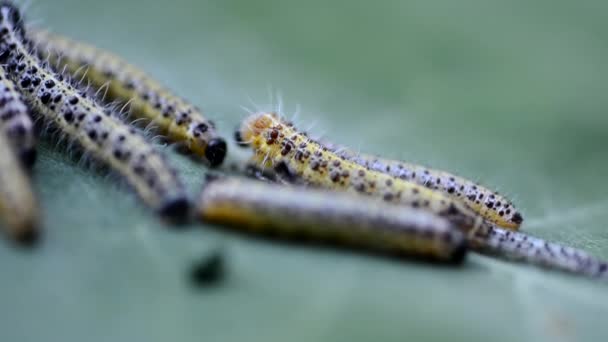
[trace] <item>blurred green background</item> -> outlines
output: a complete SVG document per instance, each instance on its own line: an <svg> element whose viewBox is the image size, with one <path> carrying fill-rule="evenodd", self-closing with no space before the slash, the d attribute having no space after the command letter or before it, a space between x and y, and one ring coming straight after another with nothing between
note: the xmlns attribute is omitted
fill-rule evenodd
<svg viewBox="0 0 608 342"><path fill-rule="evenodd" d="M237 1L36 0L26 14L33 23L120 53L204 109L228 137L245 113L239 106L266 105L280 91L288 116L301 104L298 124L314 133L364 151L419 162L470 177L511 196L525 213L524 230L545 238L573 245L608 259L608 183L608 155L607 36L607 1L516 0L366 1L279 0ZM47 143L42 145L34 179L44 208L46 236L41 247L29 253L0 243L0 341L406 341L433 340L468 341L584 341L608 339L608 289L605 284L472 254L461 269L440 268L417 263L397 262L348 252L289 246L245 237L235 233L201 228L180 232L164 229L130 192L106 175L91 173ZM219 288L197 290L189 286L187 275L191 264L220 246L228 253L228 280ZM171 151L172 159L194 193L199 188L206 169Z"/></svg>

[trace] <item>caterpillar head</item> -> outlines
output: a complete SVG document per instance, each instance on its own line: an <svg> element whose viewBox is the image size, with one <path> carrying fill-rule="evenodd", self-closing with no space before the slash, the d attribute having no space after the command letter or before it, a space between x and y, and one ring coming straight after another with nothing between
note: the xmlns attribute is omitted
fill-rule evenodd
<svg viewBox="0 0 608 342"><path fill-rule="evenodd" d="M259 146L262 140L260 139L265 139L264 132L267 132L280 123L280 119L276 113L258 113L248 116L242 123L235 133L236 142L241 146L248 146L252 145L255 147Z"/></svg>

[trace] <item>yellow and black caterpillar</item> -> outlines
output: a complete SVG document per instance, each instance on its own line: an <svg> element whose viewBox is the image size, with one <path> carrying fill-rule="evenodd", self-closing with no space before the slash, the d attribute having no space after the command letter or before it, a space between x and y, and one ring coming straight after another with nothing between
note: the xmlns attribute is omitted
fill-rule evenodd
<svg viewBox="0 0 608 342"><path fill-rule="evenodd" d="M151 123L152 127L156 127L159 133L165 136L171 141L183 144L186 148L205 159L210 166L215 167L222 163L226 155L227 145L225 141L218 133L213 122L204 116L199 109L173 93L140 69L130 64L119 56L87 44L75 41L43 31L34 32L31 36L36 45L40 46L39 52L44 58L48 58L60 68L65 67L76 78L84 78L96 88L107 86L107 95L110 100L116 100L129 104L131 116L135 119L144 119L144 123Z"/></svg>
<svg viewBox="0 0 608 342"><path fill-rule="evenodd" d="M388 202L425 210L440 216L449 217L463 229L468 230L482 223L482 219L465 204L446 195L410 181L372 170L338 155L332 151L298 131L290 124L283 121L274 113L261 113L248 116L241 125L237 135L240 143L251 146L254 151L252 162L260 169L271 168L285 179L315 187L349 192L355 194L362 194L378 198Z"/></svg>

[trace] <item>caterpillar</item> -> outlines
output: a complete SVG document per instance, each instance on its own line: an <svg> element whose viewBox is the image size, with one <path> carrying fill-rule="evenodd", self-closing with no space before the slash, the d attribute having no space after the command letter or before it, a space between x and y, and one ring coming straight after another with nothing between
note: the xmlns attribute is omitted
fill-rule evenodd
<svg viewBox="0 0 608 342"><path fill-rule="evenodd" d="M334 153L339 157L363 166L367 169L387 174L400 179L413 182L428 188L442 193L454 199L464 202L469 208L488 221L502 227L517 230L523 221L523 217L510 201L501 195L464 178L443 171L435 170L422 166L399 161L382 159L374 156L354 153L346 148L323 141L319 144L324 148ZM276 116L283 126L290 124L277 115ZM237 144L240 139L237 132Z"/></svg>
<svg viewBox="0 0 608 342"><path fill-rule="evenodd" d="M36 156L34 129L33 123L28 109L25 104L23 96L15 89L15 85L7 76L3 68L0 68L0 131L4 132L22 164L27 168L31 168L35 162Z"/></svg>
<svg viewBox="0 0 608 342"><path fill-rule="evenodd" d="M375 156L355 153L343 147L325 143L323 144L338 155L372 170L383 172L402 179L412 181L429 188L447 194L451 197L461 200L477 213L488 221L502 227L514 230L518 230L523 220L522 215L507 198L491 190L464 178L443 171L430 169L424 166L393 160L382 159Z"/></svg>
<svg viewBox="0 0 608 342"><path fill-rule="evenodd" d="M79 42L43 31L34 31L30 37L38 46L45 47L40 49L41 56L55 62L61 68L65 67L76 78L84 78L96 88L108 86L107 93L108 99L129 103L133 118L142 119L146 123L150 123L171 141L182 143L191 151L205 160L212 167L220 166L225 158L227 147L225 140L217 133L214 122L204 117L200 110L183 99L175 95L147 74L116 55L87 44Z"/></svg>
<svg viewBox="0 0 608 342"><path fill-rule="evenodd" d="M399 207L362 196L354 196L317 189L283 186L276 184L232 177L212 179L204 185L197 207L198 214L204 222L228 225L254 233L269 233L290 238L307 238L317 241L333 242L343 245L395 255L407 255L451 263L462 263L467 249L464 234L445 219L418 209Z"/></svg>
<svg viewBox="0 0 608 342"><path fill-rule="evenodd" d="M248 116L242 123L236 135L238 144L251 146L255 152L252 161L257 168L264 169L270 167L285 180L321 188L363 194L381 198L385 201L427 210L441 216L448 217L455 222L463 229L468 230L483 223L480 217L463 203L431 189L409 181L367 168L338 155L319 143L309 138L303 133L298 132L291 123L286 123L273 113L260 113Z"/></svg>
<svg viewBox="0 0 608 342"><path fill-rule="evenodd" d="M570 247L550 242L519 232L488 226L482 226L468 234L468 239L471 249L483 253L553 269L603 280L608 280L608 263L597 258L583 251Z"/></svg>
<svg viewBox="0 0 608 342"><path fill-rule="evenodd" d="M10 144L5 133L0 130L0 218L6 231L7 235L17 241L25 243L31 243L35 241L39 234L39 212L37 203L31 186L28 178L22 166L18 161Z"/></svg>
<svg viewBox="0 0 608 342"><path fill-rule="evenodd" d="M53 71L47 63L42 63L31 51L30 42L26 37L25 29L18 9L9 2L1 2L0 7L0 63L4 64L9 74L34 111L38 113L44 121L56 127L63 136L80 146L85 153L109 166L113 170L124 177L149 206L159 211L161 215L170 219L180 219L189 213L189 201L175 171L167 163L161 154L157 151L133 128L123 123L107 108L101 106L84 91L80 91Z"/></svg>

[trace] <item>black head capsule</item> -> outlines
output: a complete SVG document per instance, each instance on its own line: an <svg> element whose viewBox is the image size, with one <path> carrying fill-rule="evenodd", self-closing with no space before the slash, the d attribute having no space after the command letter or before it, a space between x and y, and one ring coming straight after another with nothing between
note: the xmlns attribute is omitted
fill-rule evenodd
<svg viewBox="0 0 608 342"><path fill-rule="evenodd" d="M206 158L209 162L211 167L216 167L221 165L226 155L227 149L227 145L224 139L220 138L215 138L210 140L206 148L205 153Z"/></svg>
<svg viewBox="0 0 608 342"><path fill-rule="evenodd" d="M190 216L191 204L188 198L182 197L178 197L167 201L162 205L158 211L161 216L166 219L172 223L185 223Z"/></svg>

